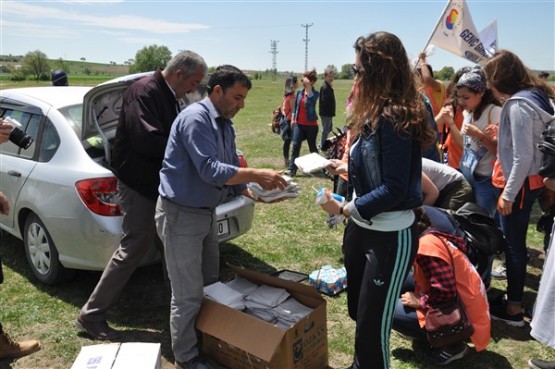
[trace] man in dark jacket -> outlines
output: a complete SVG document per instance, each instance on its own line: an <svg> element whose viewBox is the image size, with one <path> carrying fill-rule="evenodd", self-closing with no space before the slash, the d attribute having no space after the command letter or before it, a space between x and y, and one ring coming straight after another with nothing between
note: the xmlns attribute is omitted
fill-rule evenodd
<svg viewBox="0 0 555 369"><path fill-rule="evenodd" d="M334 80L334 72L331 68L326 68L324 74L324 81L320 89L319 104L319 113L322 124L322 131L320 147L322 147L333 127L333 118L336 112L336 104L334 92L332 85Z"/></svg>
<svg viewBox="0 0 555 369"><path fill-rule="evenodd" d="M128 280L144 258L156 248L162 249L162 244L157 235L154 220L155 206L158 195L159 175L171 126L180 111L178 101L188 93L194 91L207 73L207 65L202 57L192 51L182 51L171 59L164 70L156 72L133 83L124 93L122 106L116 131L112 164L116 172L120 202L124 214L122 225L123 235L120 244L105 269L95 289L82 309L75 324L79 328L95 339L112 340L119 338L120 332L109 327L106 320L106 312L115 305Z"/></svg>

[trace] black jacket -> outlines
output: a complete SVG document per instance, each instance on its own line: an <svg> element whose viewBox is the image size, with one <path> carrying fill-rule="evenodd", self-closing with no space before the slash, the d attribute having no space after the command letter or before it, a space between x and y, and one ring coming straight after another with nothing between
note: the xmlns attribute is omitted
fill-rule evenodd
<svg viewBox="0 0 555 369"><path fill-rule="evenodd" d="M336 104L334 92L333 87L324 80L320 89L319 104L319 115L321 116L334 117L336 110Z"/></svg>
<svg viewBox="0 0 555 369"><path fill-rule="evenodd" d="M171 126L178 113L178 106L175 96L167 84L160 70L151 75L135 82L125 91L114 142L112 165L116 173L117 178L129 187L151 199L156 200L158 196L159 175Z"/></svg>

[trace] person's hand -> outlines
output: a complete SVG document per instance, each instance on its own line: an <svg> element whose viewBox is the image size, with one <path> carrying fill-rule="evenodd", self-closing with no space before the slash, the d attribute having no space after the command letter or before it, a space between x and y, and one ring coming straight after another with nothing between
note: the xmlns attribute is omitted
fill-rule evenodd
<svg viewBox="0 0 555 369"><path fill-rule="evenodd" d="M489 124L485 129L485 134L490 137L491 140L495 142L497 141L498 133L498 129L499 129L498 125L494 124Z"/></svg>
<svg viewBox="0 0 555 369"><path fill-rule="evenodd" d="M256 198L253 193L251 189L247 188L241 192L241 195L245 196L249 198L254 201L266 204L271 204L279 202L281 202L287 199L286 197L279 198L271 201L264 201L260 198Z"/></svg>
<svg viewBox="0 0 555 369"><path fill-rule="evenodd" d="M544 178L544 185L550 190L555 191L555 178Z"/></svg>
<svg viewBox="0 0 555 369"><path fill-rule="evenodd" d="M419 300L413 292L406 292L401 295L401 303L405 306L411 307L416 309L419 308Z"/></svg>
<svg viewBox="0 0 555 369"><path fill-rule="evenodd" d="M334 175L338 175L343 174L348 172L348 164L340 160L336 159L330 159L331 164L327 166L325 168L330 174Z"/></svg>
<svg viewBox="0 0 555 369"><path fill-rule="evenodd" d="M10 206L9 208L9 203L7 198L1 191L0 194L0 214L7 215L9 214Z"/></svg>
<svg viewBox="0 0 555 369"><path fill-rule="evenodd" d="M340 213L340 211L341 203L336 200L333 198L329 189L324 189L324 196L328 199L325 203L320 205L323 210L330 214L334 214L336 215Z"/></svg>
<svg viewBox="0 0 555 369"><path fill-rule="evenodd" d="M461 133L468 136L472 137L478 140L479 140L483 139L485 135L479 128L472 124L469 124L465 123L462 128Z"/></svg>
<svg viewBox="0 0 555 369"><path fill-rule="evenodd" d="M426 61L427 55L425 51L423 51L419 54L419 58L420 64L426 64Z"/></svg>
<svg viewBox="0 0 555 369"><path fill-rule="evenodd" d="M446 105L441 108L438 114L438 118L440 119L444 119L447 122L453 122L453 118L454 116L453 111L453 107L450 105Z"/></svg>
<svg viewBox="0 0 555 369"><path fill-rule="evenodd" d="M498 201L497 208L498 211L501 216L507 216L511 214L512 213L512 209L514 202L512 201L506 200L501 196L500 196Z"/></svg>
<svg viewBox="0 0 555 369"><path fill-rule="evenodd" d="M256 178L255 182L257 182L263 189L267 190L271 190L277 188L282 190L286 188L288 184L286 180L282 177L282 172L268 169L259 169L256 173Z"/></svg>
<svg viewBox="0 0 555 369"><path fill-rule="evenodd" d="M5 122L3 118L0 118L0 144L7 142L9 139L10 134L14 127L13 125L7 122Z"/></svg>

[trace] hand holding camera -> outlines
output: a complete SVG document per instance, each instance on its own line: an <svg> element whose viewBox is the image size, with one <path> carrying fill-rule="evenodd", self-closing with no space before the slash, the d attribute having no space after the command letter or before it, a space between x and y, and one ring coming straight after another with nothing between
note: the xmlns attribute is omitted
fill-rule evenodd
<svg viewBox="0 0 555 369"><path fill-rule="evenodd" d="M30 147L33 142L33 138L19 128L23 125L16 120L8 116L2 119L2 124L0 124L0 143L4 143L8 139L15 144L21 148L26 149Z"/></svg>

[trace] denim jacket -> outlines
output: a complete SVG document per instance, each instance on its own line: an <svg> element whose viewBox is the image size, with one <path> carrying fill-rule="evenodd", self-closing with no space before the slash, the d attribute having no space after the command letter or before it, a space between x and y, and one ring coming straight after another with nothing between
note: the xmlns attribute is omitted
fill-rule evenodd
<svg viewBox="0 0 555 369"><path fill-rule="evenodd" d="M385 212L404 210L408 210L421 206L423 201L421 183L422 164L420 145L416 140L400 135L396 132L393 124L382 116L379 121L376 128L365 130L354 144L349 159L349 186L348 199L352 198L353 189L357 197L354 202L350 202L347 206L352 216L362 221L369 222L376 215Z"/></svg>
<svg viewBox="0 0 555 369"><path fill-rule="evenodd" d="M305 106L306 114L307 115L306 120L310 122L311 121L315 121L319 119L316 112L316 103L319 97L319 92L313 89L311 93L307 95ZM305 89L301 89L297 91L294 110L293 114L296 119L298 117L299 105L302 98L304 94Z"/></svg>

